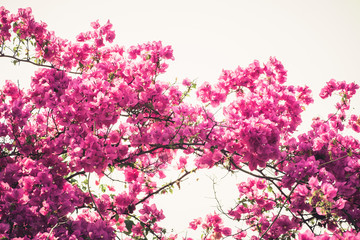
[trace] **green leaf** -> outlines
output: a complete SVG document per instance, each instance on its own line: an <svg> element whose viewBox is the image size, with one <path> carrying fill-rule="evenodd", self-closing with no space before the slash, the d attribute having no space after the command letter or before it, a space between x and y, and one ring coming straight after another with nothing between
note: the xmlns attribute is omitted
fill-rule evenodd
<svg viewBox="0 0 360 240"><path fill-rule="evenodd" d="M78 181L74 178L70 178L72 179L67 180L73 185L77 184Z"/></svg>
<svg viewBox="0 0 360 240"><path fill-rule="evenodd" d="M106 186L104 184L100 184L99 186L100 190L104 193L106 192Z"/></svg>
<svg viewBox="0 0 360 240"><path fill-rule="evenodd" d="M111 72L109 75L109 80L110 82L115 78L115 74Z"/></svg>
<svg viewBox="0 0 360 240"><path fill-rule="evenodd" d="M88 184L88 179L86 179L81 183L85 184Z"/></svg>
<svg viewBox="0 0 360 240"><path fill-rule="evenodd" d="M30 135L26 137L26 142L27 144L31 144L32 142L32 135Z"/></svg>
<svg viewBox="0 0 360 240"><path fill-rule="evenodd" d="M67 157L68 156L67 153L65 153L61 155L61 156L64 161Z"/></svg>
<svg viewBox="0 0 360 240"><path fill-rule="evenodd" d="M128 219L129 220L126 220L124 221L126 226L126 230L127 229L129 233L133 231L131 231L133 225L134 226L135 225L134 222Z"/></svg>
<svg viewBox="0 0 360 240"><path fill-rule="evenodd" d="M313 197L312 195L309 199L309 204L312 205L312 201Z"/></svg>

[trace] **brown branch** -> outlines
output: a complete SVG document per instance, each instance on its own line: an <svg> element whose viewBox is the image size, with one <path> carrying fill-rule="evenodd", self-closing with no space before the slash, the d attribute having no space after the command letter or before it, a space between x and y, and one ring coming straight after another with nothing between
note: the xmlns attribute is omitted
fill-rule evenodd
<svg viewBox="0 0 360 240"><path fill-rule="evenodd" d="M267 176L263 175L265 176L260 176L253 173L249 171L247 171L243 169L236 164L230 156L229 159L229 160L232 165L237 169L245 173L257 178L260 178L268 180L273 180L280 181L279 179L272 177Z"/></svg>
<svg viewBox="0 0 360 240"><path fill-rule="evenodd" d="M289 202L290 197L296 188L298 184L298 182L291 191L288 196L285 200L280 209L276 217L275 218L266 230L260 237L259 240L263 239L263 238L268 231L269 231L276 221L280 215L281 212L287 202L288 200Z"/></svg>
<svg viewBox="0 0 360 240"><path fill-rule="evenodd" d="M186 171L186 173L184 174L179 178L178 179L167 184L157 190L156 191L149 194L144 198L136 203L135 205L137 205L145 201L152 196L157 194L168 187L169 187L175 184L175 183L179 182L185 177L191 173L196 171L196 169L191 170L193 171Z"/></svg>
<svg viewBox="0 0 360 240"><path fill-rule="evenodd" d="M55 67L51 65L48 65L36 63L26 59L16 58L18 57L2 54L0 54L0 57L4 57L13 59L19 62L23 62L32 64L36 66L50 68L55 69L59 71L64 71L66 70L62 70ZM81 75L83 73L78 72L68 71L68 73Z"/></svg>
<svg viewBox="0 0 360 240"><path fill-rule="evenodd" d="M355 228L356 232L359 232L360 230L358 226L357 225L357 224L348 212L344 209L342 209L342 211L349 219L352 224Z"/></svg>
<svg viewBox="0 0 360 240"><path fill-rule="evenodd" d="M349 156L347 155L340 157L336 159L331 160L327 162L320 164L319 167L323 166L336 161L343 159Z"/></svg>
<svg viewBox="0 0 360 240"><path fill-rule="evenodd" d="M105 220L98 208L96 204L90 189L89 181L90 183L90 177L91 173L89 173L88 178L87 185L89 194L94 205L95 210L99 213L100 216L103 221Z"/></svg>
<svg viewBox="0 0 360 240"><path fill-rule="evenodd" d="M74 177L78 175L85 174L85 171L79 171L81 172L77 172L71 175L64 179L68 181Z"/></svg>
<svg viewBox="0 0 360 240"><path fill-rule="evenodd" d="M149 231L158 239L163 239L160 237L152 230L150 225L142 221L137 217L134 215L130 215L128 216L132 217L141 223L145 226L146 226Z"/></svg>

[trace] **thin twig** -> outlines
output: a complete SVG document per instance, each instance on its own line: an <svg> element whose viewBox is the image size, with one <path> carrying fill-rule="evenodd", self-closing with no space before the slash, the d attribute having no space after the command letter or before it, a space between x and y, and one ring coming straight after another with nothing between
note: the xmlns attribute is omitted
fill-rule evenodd
<svg viewBox="0 0 360 240"><path fill-rule="evenodd" d="M77 172L71 175L64 179L68 181L69 180L74 177L78 175L85 174L85 171L79 171L81 172Z"/></svg>
<svg viewBox="0 0 360 240"><path fill-rule="evenodd" d="M237 169L254 177L260 178L268 180L281 181L278 179L273 177L265 176L260 176L253 173L245 170L240 167L236 164L235 163L230 156L229 160L232 165Z"/></svg>
<svg viewBox="0 0 360 240"><path fill-rule="evenodd" d="M196 169L195 169L191 171L186 171L186 173L181 176L181 177L176 180L169 183L160 188L156 191L151 193L141 200L136 203L135 205L137 205L145 201L152 196L160 192L168 187L173 185L178 182L179 182L185 177L190 174L190 173L195 172Z"/></svg>
<svg viewBox="0 0 360 240"><path fill-rule="evenodd" d="M336 161L343 159L349 156L347 155L345 155L336 159L331 160L331 161L320 164L319 167L323 166Z"/></svg>
<svg viewBox="0 0 360 240"><path fill-rule="evenodd" d="M281 212L287 202L288 200L289 202L290 196L291 196L293 192L296 188L298 184L297 182L296 184L289 194L287 198L286 198L279 211L276 217L275 218L266 230L261 236L259 239L259 240L263 239L263 238L268 231L269 231L276 221L280 215Z"/></svg>
<svg viewBox="0 0 360 240"><path fill-rule="evenodd" d="M91 173L89 173L88 178L87 184L88 190L89 193L92 201L94 205L95 210L99 213L100 216L103 221L105 220L98 208L96 204L90 189L89 181L90 183L90 177Z"/></svg>
<svg viewBox="0 0 360 240"><path fill-rule="evenodd" d="M6 54L0 54L0 57L4 57L13 59L19 62L24 62L32 64L37 66L49 68L55 69L59 71L64 71L66 70L62 70L55 67L51 65L48 65L36 63L29 60L25 59L18 58L14 56L4 55ZM83 73L78 72L68 71L68 73L80 75Z"/></svg>

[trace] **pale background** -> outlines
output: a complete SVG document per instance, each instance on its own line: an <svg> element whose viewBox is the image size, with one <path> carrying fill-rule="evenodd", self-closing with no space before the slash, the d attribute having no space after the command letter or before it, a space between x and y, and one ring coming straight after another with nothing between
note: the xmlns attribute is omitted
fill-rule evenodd
<svg viewBox="0 0 360 240"><path fill-rule="evenodd" d="M72 40L80 32L90 30L90 22L99 19L103 25L109 18L114 27L117 36L115 42L127 46L160 39L164 45L173 45L175 61L170 63L168 73L161 78L172 82L177 78L197 79L200 83L204 81L215 82L223 69L234 69L239 65L246 66L256 59L265 63L271 55L281 60L288 71L288 84L310 86L313 91L316 103L303 115L306 120L300 131L307 130L313 116L323 115L333 109L331 101L322 101L317 97L323 84L332 78L359 83L360 57L360 1L304 0L300 1L242 0L233 1L221 0L208 0L204 1L188 0L177 1L167 0L99 1L89 0L35 1L0 0L0 4L13 11L20 7L32 7L36 20L47 22L49 30L54 30L58 36ZM188 222L194 218L214 211L216 203L213 198L211 179L200 175L191 178L182 185L182 189L160 201L158 205L163 206L167 219L163 221L166 226L171 226L177 232L185 233ZM35 70L33 66L22 64L19 68L8 64L9 60L0 58L0 82L3 83L5 79L18 80L23 88L29 86L30 77ZM216 174L220 183L217 187L218 195L223 191L222 201L232 203L236 194L236 187L231 185L235 178L219 180L224 174ZM353 102L359 105L359 98L355 98ZM237 181L243 180L239 176ZM199 181L194 180L199 177Z"/></svg>

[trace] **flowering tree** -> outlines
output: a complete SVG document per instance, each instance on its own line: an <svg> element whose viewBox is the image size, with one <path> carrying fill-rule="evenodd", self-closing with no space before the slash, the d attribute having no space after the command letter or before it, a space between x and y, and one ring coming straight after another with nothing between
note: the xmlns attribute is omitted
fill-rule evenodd
<svg viewBox="0 0 360 240"><path fill-rule="evenodd" d="M0 135L1 139L0 168L0 239L174 239L179 236L169 234L160 225L165 216L153 201L153 196L170 191L186 177L199 169L222 168L234 174L245 173L251 176L247 181L239 183L237 203L231 208L200 217L189 223L189 229L202 229L201 239L220 239L228 237L235 239L360 239L360 142L342 132L347 128L360 133L360 116L349 115L350 101L359 86L355 84L330 80L321 92L321 97L326 98L337 92L340 96L335 113L330 113L327 119L315 118L309 132L293 137L301 121L300 115L305 106L313 102L310 88L286 85L286 71L278 60L273 58L263 65L255 61L247 67L223 71L215 85L205 83L197 89L195 83L185 78L180 86L161 81L158 76L166 71L168 61L174 59L171 47L163 46L161 42L152 42L126 48L111 44L116 36L109 22L102 26L97 22L91 23L92 31L78 34L76 43L59 38L44 23L35 21L30 9L20 9L15 15L0 7L0 57L8 58L15 63L23 62L40 66L31 79L31 88L25 92L12 82L7 80L0 93ZM164 184L161 180L166 178L166 170L175 166L179 174L177 179ZM185 99L194 88L199 104L191 104ZM223 216L237 223L235 228L223 224ZM215 118L214 111L221 103L222 119ZM100 183L107 178L118 185L107 185ZM226 100L229 95L233 96L233 101Z"/></svg>

